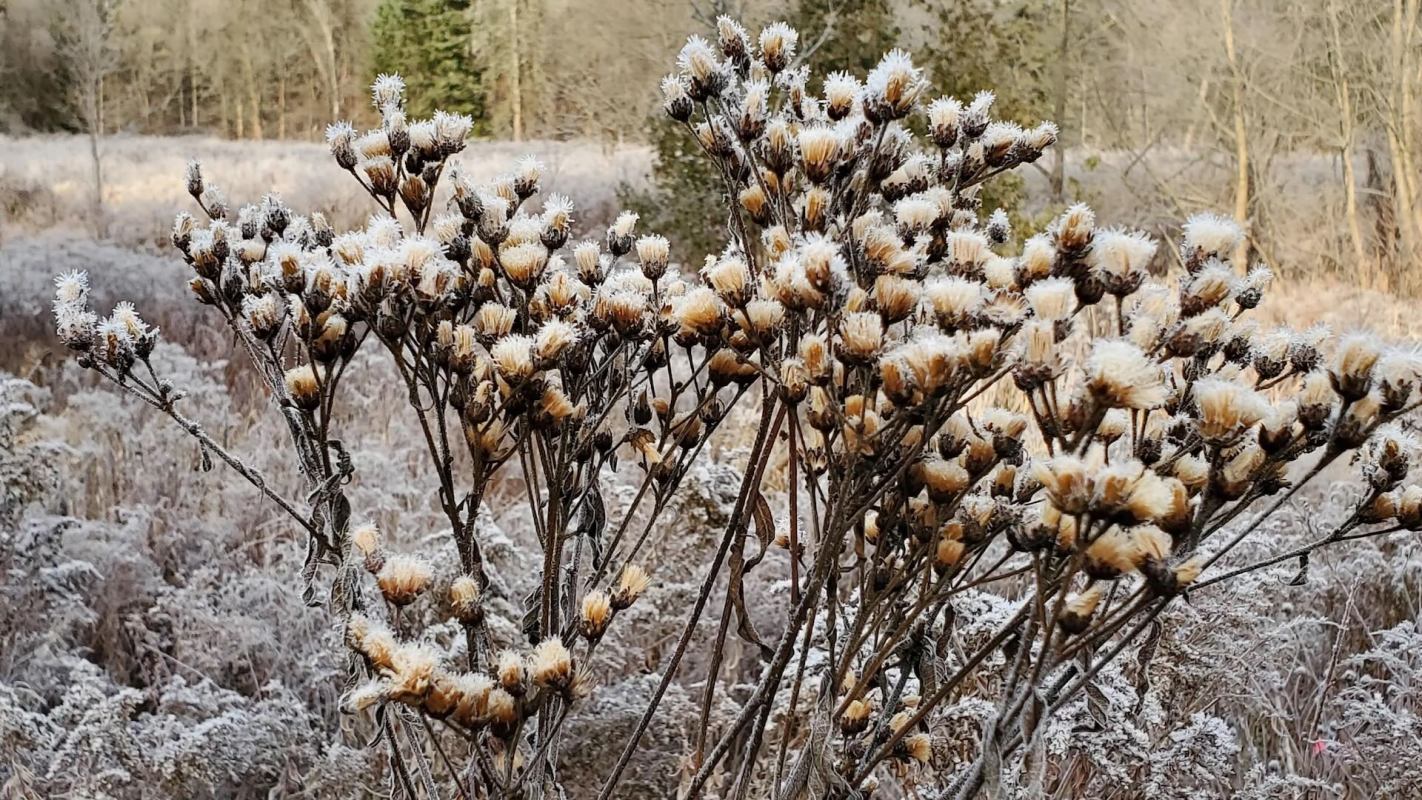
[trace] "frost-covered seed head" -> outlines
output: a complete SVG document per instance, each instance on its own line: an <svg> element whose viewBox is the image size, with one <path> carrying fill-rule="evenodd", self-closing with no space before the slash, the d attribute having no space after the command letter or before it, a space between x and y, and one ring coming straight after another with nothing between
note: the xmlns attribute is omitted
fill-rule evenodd
<svg viewBox="0 0 1422 800"><path fill-rule="evenodd" d="M650 584L650 575L638 564L629 564L623 567L610 599L612 606L616 611L624 610L634 604Z"/></svg>
<svg viewBox="0 0 1422 800"><path fill-rule="evenodd" d="M850 116L854 111L858 103L861 90L861 85L855 77L845 72L835 72L826 77L824 84L824 94L827 114L831 120L840 120Z"/></svg>
<svg viewBox="0 0 1422 800"><path fill-rule="evenodd" d="M1141 410L1158 407L1166 400L1166 389L1160 366L1133 344L1120 340L1099 340L1095 344L1086 365L1088 388L1097 401L1109 408L1125 408Z"/></svg>
<svg viewBox="0 0 1422 800"><path fill-rule="evenodd" d="M386 600L396 606L403 606L412 602L429 587L432 577L431 567L424 559L417 556L401 554L389 556L376 578L377 585Z"/></svg>
<svg viewBox="0 0 1422 800"><path fill-rule="evenodd" d="M590 641L596 642L602 637L606 630L613 614L610 597L606 593L600 590L594 590L585 595L580 604L579 628L581 635Z"/></svg>
<svg viewBox="0 0 1422 800"><path fill-rule="evenodd" d="M1372 372L1382 354L1381 346L1376 338L1368 334L1359 333L1346 336L1339 342L1330 372L1334 388L1344 400L1353 401L1361 399L1372 387Z"/></svg>
<svg viewBox="0 0 1422 800"><path fill-rule="evenodd" d="M906 51L895 49L887 54L869 74L865 84L865 110L872 120L890 121L900 119L907 115L918 100L925 87L921 70L914 66L911 56Z"/></svg>
<svg viewBox="0 0 1422 800"><path fill-rule="evenodd" d="M636 242L636 251L643 274L650 280L656 281L665 274L669 261L669 242L665 237L653 234L640 237Z"/></svg>
<svg viewBox="0 0 1422 800"><path fill-rule="evenodd" d="M534 685L565 694L573 687L574 667L571 655L562 641L555 637L545 639L536 646L530 658L529 669Z"/></svg>
<svg viewBox="0 0 1422 800"><path fill-rule="evenodd" d="M1190 217L1183 227L1182 249L1187 265L1202 264L1210 258L1224 259L1230 257L1243 240L1243 232L1238 223L1231 219L1212 213L1200 213Z"/></svg>
<svg viewBox="0 0 1422 800"><path fill-rule="evenodd" d="M762 30L759 37L759 45L763 62L767 70L773 74L778 73L786 68L795 55L799 37L798 33L785 22L776 22Z"/></svg>
<svg viewBox="0 0 1422 800"><path fill-rule="evenodd" d="M319 407L321 402L321 385L314 368L310 363L289 369L284 376L284 381L288 396L297 407L307 411L312 411Z"/></svg>
<svg viewBox="0 0 1422 800"><path fill-rule="evenodd" d="M452 581L448 591L450 606L456 620L466 625L476 624L481 617L482 611L480 600L482 594L477 579L470 575L460 575Z"/></svg>

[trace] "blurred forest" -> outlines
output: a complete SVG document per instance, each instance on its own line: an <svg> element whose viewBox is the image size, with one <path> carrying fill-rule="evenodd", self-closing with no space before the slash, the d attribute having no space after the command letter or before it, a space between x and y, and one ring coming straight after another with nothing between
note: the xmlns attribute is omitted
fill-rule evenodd
<svg viewBox="0 0 1422 800"><path fill-rule="evenodd" d="M478 134L495 139L582 139L611 146L649 141L657 150L657 190L640 205L665 212L685 240L703 247L695 232L709 228L685 193L705 181L684 173L679 141L661 120L656 78L689 29L708 31L717 15L728 12L754 24L782 17L807 32L805 54L812 63L863 71L896 44L933 56L929 67L938 90L960 96L992 88L1003 116L1028 124L1049 118L1061 124L1065 148L1042 164L1034 198L1054 206L1075 198L1102 201L1080 185L1080 176L1106 162L1125 186L1150 198L1151 215L1170 220L1199 207L1217 207L1249 225L1256 260L1297 262L1310 273L1337 274L1372 288L1411 292L1420 283L1412 268L1422 250L1422 185L1417 98L1422 82L1422 0L783 0L777 3L730 0L6 0L0 3L0 133L69 132L90 134L96 156L103 135L198 133L236 139L317 139L331 117L370 123L374 112L359 90L377 72L397 70L409 78L415 115L441 106L474 114ZM1126 208L1146 202L1124 196Z"/></svg>

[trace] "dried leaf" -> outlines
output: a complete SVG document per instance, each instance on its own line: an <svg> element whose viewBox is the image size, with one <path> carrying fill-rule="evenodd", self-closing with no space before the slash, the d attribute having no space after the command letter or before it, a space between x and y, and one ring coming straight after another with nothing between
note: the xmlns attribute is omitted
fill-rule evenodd
<svg viewBox="0 0 1422 800"><path fill-rule="evenodd" d="M1136 682L1137 700L1132 711L1132 716L1137 716L1142 712L1146 695L1150 688L1149 666L1157 651L1163 630L1158 620L1152 623L1149 633L1139 649L1137 656L1137 678Z"/></svg>
<svg viewBox="0 0 1422 800"><path fill-rule="evenodd" d="M774 518L768 503L762 492L757 492L752 511L755 531L761 550L746 564L746 572L760 563L774 538Z"/></svg>
<svg viewBox="0 0 1422 800"><path fill-rule="evenodd" d="M387 727L387 718L388 712L386 704L382 703L375 709L375 721L374 732L370 739L366 742L366 748L371 748L377 745L383 740Z"/></svg>
<svg viewBox="0 0 1422 800"><path fill-rule="evenodd" d="M753 513L754 526L761 549L750 562L746 561L744 551L745 535L737 536L730 554L730 573L728 587L728 597L738 617L737 634L745 641L757 646L764 661L770 661L774 652L759 636L747 612L744 593L744 578L746 573L760 562L773 535L773 519L764 496L757 492Z"/></svg>
<svg viewBox="0 0 1422 800"><path fill-rule="evenodd" d="M602 558L602 535L606 526L606 509L597 484L594 480L587 488L580 505L580 516L576 534L587 538L593 563L600 563Z"/></svg>
<svg viewBox="0 0 1422 800"><path fill-rule="evenodd" d="M1109 713L1110 701L1106 694L1092 681L1085 686L1087 714L1093 722L1087 726L1079 726L1077 730L1082 730L1094 732L1105 730L1109 721Z"/></svg>
<svg viewBox="0 0 1422 800"><path fill-rule="evenodd" d="M1046 773L1048 761L1045 732L1047 726L1042 724L1042 718L1046 711L1046 705L1040 695L1034 691L1030 705L1022 720L1022 734L1028 745L1024 760L1023 771L1027 777L1026 786L1028 796L1044 796Z"/></svg>
<svg viewBox="0 0 1422 800"><path fill-rule="evenodd" d="M656 438L650 430L643 428L639 428L627 434L626 441L641 453L649 465L654 465L662 462L662 456L656 447Z"/></svg>
<svg viewBox="0 0 1422 800"><path fill-rule="evenodd" d="M530 644L537 644L541 639L541 622L540 624L542 575L541 570L533 588L524 598L523 603L526 610L521 619L521 630Z"/></svg>
<svg viewBox="0 0 1422 800"><path fill-rule="evenodd" d="M315 580L319 559L320 542L313 536L308 536L307 545L301 574L303 583L302 600L307 607L316 607L320 605L315 586Z"/></svg>

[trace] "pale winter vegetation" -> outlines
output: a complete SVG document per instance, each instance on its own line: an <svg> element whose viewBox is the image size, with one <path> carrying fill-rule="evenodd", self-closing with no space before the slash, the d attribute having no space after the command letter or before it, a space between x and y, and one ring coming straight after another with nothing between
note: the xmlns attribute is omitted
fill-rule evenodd
<svg viewBox="0 0 1422 800"><path fill-rule="evenodd" d="M1405 796L1422 761L1416 595L1422 489L1409 480L1418 447L1410 431L1421 364L1405 343L1278 324L1260 309L1272 286L1236 220L1206 213L1186 218L1175 241L1107 225L1076 204L1029 232L985 200L994 181L1050 158L1058 128L998 120L992 93L942 97L908 53L894 49L862 74L810 70L815 34L772 23L753 34L723 16L709 38L689 38L662 86L664 112L716 182L717 250L674 258L666 240L624 212L591 230L531 158L490 177L464 153L474 120L459 113L415 114L399 77L375 81L372 128L328 127L328 157L370 214L343 218L254 191L234 202L193 162L182 182L193 203L169 234L205 326L161 307L145 314L180 321L199 360L164 340L131 302L103 303L83 271L57 277L52 316L73 361L38 368L50 390L16 378L3 384L5 608L0 719L5 792L18 796L776 797Z"/></svg>
<svg viewBox="0 0 1422 800"><path fill-rule="evenodd" d="M109 230L105 242L166 256L173 209L187 200L182 184L170 178L181 173L189 159L219 165L242 164L242 169L219 168L226 190L239 197L256 197L272 192L303 208L322 211L336 226L348 227L360 224L370 211L363 198L350 196L344 175L313 173L308 167L327 151L316 143L235 141L196 137L174 138L135 136L108 139L105 178ZM73 230L86 226L90 209L86 144L76 137L0 137L0 188L5 217L0 223L0 236L21 243L58 247L74 242ZM495 178L505 165L527 154L543 163L547 188L574 199L585 214L610 221L615 213L617 187L645 185L650 157L645 146L604 148L588 141L513 143L494 141L471 142L466 153L466 173L480 181Z"/></svg>
<svg viewBox="0 0 1422 800"><path fill-rule="evenodd" d="M115 134L199 134L238 139L319 139L326 121L344 117L375 124L362 87L376 72L400 72L410 78L412 112L423 117L436 107L474 115L479 136L655 143L659 181L675 184L692 152L673 131L652 123L658 101L650 81L689 28L730 12L758 25L782 18L811 31L800 56L818 69L865 71L895 45L915 51L940 91L962 97L993 89L1004 114L1027 125L1049 118L1062 127L1064 147L1022 176L1036 187L1014 209L1005 179L993 190L1010 211L1023 210L1041 223L1073 201L1086 201L1109 219L1173 238L1188 214L1208 207L1240 221L1255 256L1284 267L1290 280L1322 276L1383 290L1417 292L1416 260L1422 244L1422 188L1419 184L1422 5L1414 0L1189 0L1162 3L1128 0L655 0L7 0L0 31L0 132L73 132L74 188L89 228L126 236L122 223L104 224L102 211L127 200L107 187L112 162L130 159L130 148L107 143ZM638 208L674 207L700 231L721 223L696 213L702 198L680 205L680 188ZM674 242L693 236L693 230L667 229ZM4 151L0 163L17 163L20 156Z"/></svg>

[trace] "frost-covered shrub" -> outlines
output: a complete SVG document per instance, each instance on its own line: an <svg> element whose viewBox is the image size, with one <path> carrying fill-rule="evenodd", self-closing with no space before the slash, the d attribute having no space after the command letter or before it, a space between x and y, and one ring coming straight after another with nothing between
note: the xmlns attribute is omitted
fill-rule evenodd
<svg viewBox="0 0 1422 800"><path fill-rule="evenodd" d="M347 648L325 668L342 690L340 709L387 761L391 789L407 796L728 796L1076 795L1131 785L1150 798L1243 787L1264 797L1287 784L1232 768L1248 746L1223 711L1204 698L1219 655L1240 653L1182 603L1252 585L1274 564L1298 571L1344 541L1422 530L1422 488L1406 484L1417 446L1400 424L1417 405L1418 359L1367 337L1261 328L1251 317L1270 281L1268 270L1230 262L1244 233L1229 219L1195 216L1169 258L1147 235L1103 227L1080 205L1012 251L1006 216L979 201L986 180L1039 158L1057 135L1050 123L1029 130L990 118L993 96L935 99L909 54L893 51L864 78L834 72L815 84L796 60L798 33L780 23L751 36L723 18L714 44L692 36L663 85L668 116L685 127L725 185L726 246L693 275L673 271L665 238L636 235L633 214L576 245L571 203L553 195L534 211L542 171L530 160L487 184L470 181L454 164L470 121L451 114L408 120L399 79L382 75L373 88L380 128L330 127L330 153L378 209L362 228L337 233L320 213L298 214L272 195L235 210L194 164L186 185L205 219L180 214L172 232L198 303L210 307L274 406L291 465L266 468L276 437L252 460L196 420L192 399L161 361L157 332L127 303L100 318L81 273L57 278L56 325L78 362L170 419L196 441L201 465L224 461L299 533L307 555L283 574L290 596L325 605ZM177 641L242 612L244 596L198 601L226 579L199 569L144 614ZM239 768L186 727L172 750L174 792L214 786ZM1362 479L1337 492L1301 541L1277 530L1301 489L1347 466ZM241 703L321 703L269 688L279 669L253 652L258 635L231 637L254 667ZM144 753L100 730L56 752L99 755L114 786ZM264 745L289 729L275 709L252 736L234 736L242 768L269 781L277 767ZM361 418L403 408L394 451L364 454ZM208 729L230 730L226 689L203 694ZM1245 693L1249 678L1288 685L1278 666L1218 687ZM237 682L226 653L200 657L203 668ZM122 691L102 696L121 715L137 701ZM242 585L263 598L275 584L256 574ZM1368 698L1351 691L1347 708L1365 715ZM1242 604L1233 616L1262 643Z"/></svg>
<svg viewBox="0 0 1422 800"><path fill-rule="evenodd" d="M31 383L0 372L0 492L0 531L11 530L18 521L22 511L29 503L46 498L58 490L60 478L55 462L58 450L53 443L34 437L31 430L35 418L39 416L48 399L48 393Z"/></svg>
<svg viewBox="0 0 1422 800"><path fill-rule="evenodd" d="M66 690L54 705L41 709L9 687L0 693L0 735L10 753L23 753L25 761L12 762L11 788L20 796L49 796L48 791L61 789L71 796L125 798L164 797L264 797L271 786L301 787L304 797L345 798L376 792L362 752L331 741L284 686L272 683L254 697L223 690L207 682L192 684L177 676L155 697L130 688L115 687L93 665L80 659L67 660Z"/></svg>
<svg viewBox="0 0 1422 800"><path fill-rule="evenodd" d="M134 482L120 493L134 508L113 508L114 522L45 515L41 508L59 509L94 478L82 466L88 454L46 438L69 424L92 431L83 402L71 406L61 418L45 413L44 393L9 378L4 385L33 397L17 447L5 450L6 466L26 465L3 476L10 496L29 485L22 476L43 471L46 489L23 497L21 520L0 527L0 608L0 740L6 791L18 797L264 797L272 787L298 784L321 797L349 797L379 783L379 765L336 738L340 637L316 610L307 609L287 587L300 570L252 561L211 536L222 528L191 532L194 520L223 511L183 506L181 500L213 491L192 477L187 488ZM117 470L142 471L139 463L119 461ZM180 506L154 513L166 496ZM124 410L109 395L108 413Z"/></svg>
<svg viewBox="0 0 1422 800"><path fill-rule="evenodd" d="M1330 703L1330 730L1323 750L1338 763L1338 772L1353 781L1363 774L1381 796L1403 796L1417 787L1416 773L1422 766L1422 634L1415 620L1375 633L1372 648L1347 658L1339 666L1339 688Z"/></svg>

